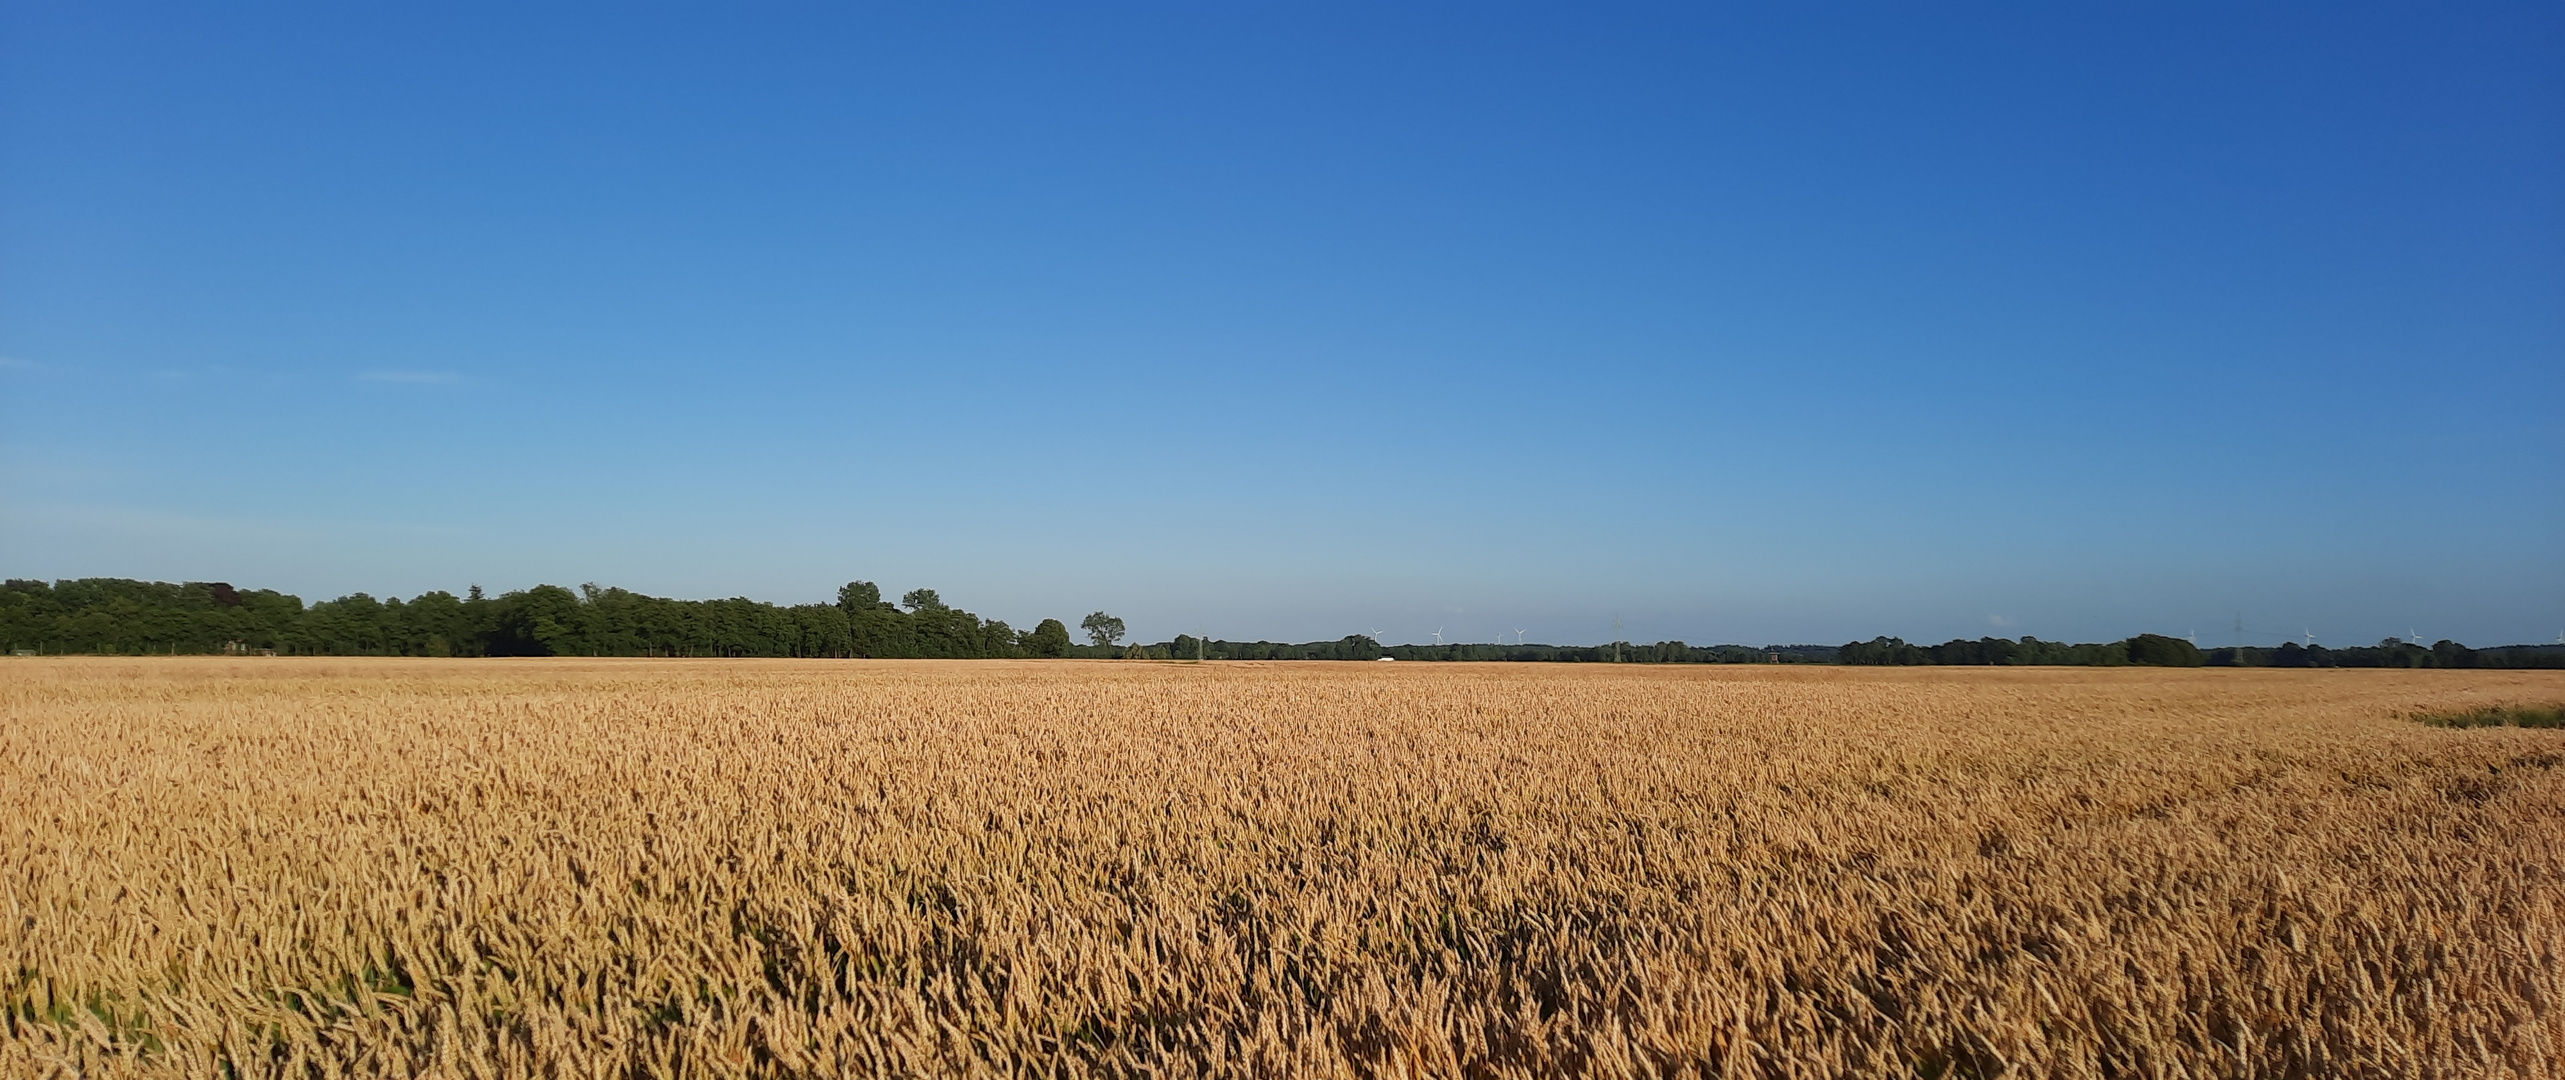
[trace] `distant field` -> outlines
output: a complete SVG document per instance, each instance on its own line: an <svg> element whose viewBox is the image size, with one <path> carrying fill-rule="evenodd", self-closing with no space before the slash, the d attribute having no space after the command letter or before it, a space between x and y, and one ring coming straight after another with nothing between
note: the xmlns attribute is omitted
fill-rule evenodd
<svg viewBox="0 0 2565 1080"><path fill-rule="evenodd" d="M0 660L0 1054L0 1076L1134 1074L1950 1076L2559 1076L2565 1050L2565 730L2427 727L2412 712L2565 701L2565 672L2024 669L1042 662L226 660Z"/></svg>

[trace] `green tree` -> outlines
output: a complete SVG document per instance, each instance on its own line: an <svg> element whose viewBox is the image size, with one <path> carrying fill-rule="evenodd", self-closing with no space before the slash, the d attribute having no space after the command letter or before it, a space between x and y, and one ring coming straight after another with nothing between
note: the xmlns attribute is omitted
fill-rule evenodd
<svg viewBox="0 0 2565 1080"><path fill-rule="evenodd" d="M2152 634L2141 634L2127 640L2126 644L2129 660L2132 664L2156 666L2203 666L2205 658L2198 648L2187 640Z"/></svg>
<svg viewBox="0 0 2565 1080"><path fill-rule="evenodd" d="M528 590L503 595L497 599L498 624L489 644L489 653L502 656L541 656L578 655L584 643L581 639L582 612L579 595L561 586L540 585Z"/></svg>
<svg viewBox="0 0 2565 1080"><path fill-rule="evenodd" d="M1102 611L1095 611L1082 620L1081 627L1095 646L1102 648L1110 648L1126 634L1125 622Z"/></svg>
<svg viewBox="0 0 2565 1080"><path fill-rule="evenodd" d="M1024 648L1035 656L1052 657L1065 656L1071 643L1071 637L1065 625L1059 620L1047 617L1039 623L1036 628L1025 636L1023 643Z"/></svg>

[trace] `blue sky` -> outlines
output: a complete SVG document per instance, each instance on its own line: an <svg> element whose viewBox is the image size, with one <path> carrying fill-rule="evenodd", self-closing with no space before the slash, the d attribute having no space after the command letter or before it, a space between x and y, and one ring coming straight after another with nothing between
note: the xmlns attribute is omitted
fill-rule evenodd
<svg viewBox="0 0 2565 1080"><path fill-rule="evenodd" d="M2144 631L2359 644L2411 632L2490 645L2565 633L2565 10L2553 5L1099 6L135 5L7 2L0 9L0 561L7 576L218 579L321 596L595 581L671 596L820 600L851 577L915 588L1017 624L1111 609L1141 636L1507 638L1777 642L2027 634L2092 641Z"/></svg>

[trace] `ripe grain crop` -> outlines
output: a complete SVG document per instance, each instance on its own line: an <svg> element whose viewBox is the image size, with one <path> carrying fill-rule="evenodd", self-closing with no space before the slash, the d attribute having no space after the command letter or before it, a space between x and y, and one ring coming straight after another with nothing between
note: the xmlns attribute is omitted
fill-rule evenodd
<svg viewBox="0 0 2565 1080"><path fill-rule="evenodd" d="M2565 680L2546 672L900 662L0 660L0 1076L1672 1075L1677 1076L2558 1076L2565 1053L2565 731L2425 726L2417 713L2565 699Z"/></svg>

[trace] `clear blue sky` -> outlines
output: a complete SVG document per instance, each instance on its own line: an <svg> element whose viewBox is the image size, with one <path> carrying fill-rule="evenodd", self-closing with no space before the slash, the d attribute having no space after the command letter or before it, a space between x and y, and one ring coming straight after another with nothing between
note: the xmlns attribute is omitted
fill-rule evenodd
<svg viewBox="0 0 2565 1080"><path fill-rule="evenodd" d="M2565 632L2565 6L2533 5L1568 5L762 6L8 3L0 32L0 573L222 580L322 596L595 581L671 596L820 600L851 577L915 588L1018 625L1108 608L1144 636L1533 638L1777 642L1996 635L2098 640L2142 631L2366 643L2411 632L2490 645Z"/></svg>

